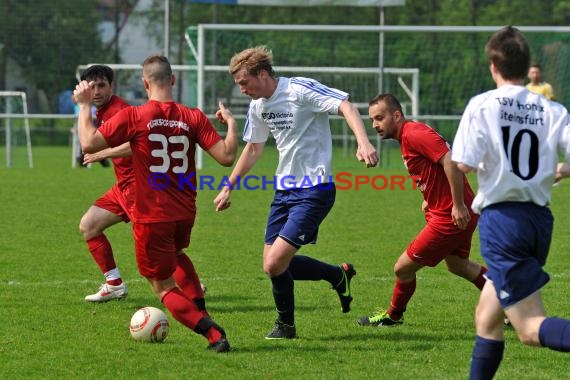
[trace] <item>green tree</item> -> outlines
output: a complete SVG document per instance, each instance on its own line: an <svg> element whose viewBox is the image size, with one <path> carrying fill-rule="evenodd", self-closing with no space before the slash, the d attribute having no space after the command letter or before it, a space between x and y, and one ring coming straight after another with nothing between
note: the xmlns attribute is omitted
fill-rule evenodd
<svg viewBox="0 0 570 380"><path fill-rule="evenodd" d="M484 47L490 33L385 33L384 67L416 67L420 69L420 114L460 114L469 98L494 86L489 74ZM385 7L385 25L443 26L448 25L486 26L515 25L567 25L570 19L570 1L548 0L407 0L404 7ZM186 46L183 42L185 27L202 23L276 24L379 25L379 10L374 7L323 7L317 8L297 7L237 6L202 4L190 4L183 0L171 0L171 10L179 16L171 19L171 38L171 52L179 64L184 62ZM207 63L225 64L236 51L255 44L267 44L274 48L275 60L280 65L294 65L309 61L315 66L322 65L335 66L334 58L342 57L342 65L358 67L372 67L378 64L378 40L373 34L345 33L341 36L324 37L317 46L309 35L275 32L233 32L230 43L217 43L215 34L209 34ZM549 63L545 75L559 87L554 89L564 99L563 85L567 82L565 62L560 52L568 51L566 37L560 34L528 33L527 37L531 46L533 59ZM162 19L164 0L154 0L154 17L147 17L150 34L162 39L162 25L155 20ZM232 89L212 88L208 94L226 94ZM220 33L217 38L228 39L228 33Z"/></svg>
<svg viewBox="0 0 570 380"><path fill-rule="evenodd" d="M74 82L74 73L76 65L88 62L105 61L108 55L103 48L97 28L100 18L92 1L86 0L56 0L41 2L30 0L0 0L0 12L3 16L0 25L0 43L3 47L0 58L2 71L0 73L1 87L5 87L6 61L8 57L15 61L21 70L23 77L38 88L44 90L54 110L57 93L72 86Z"/></svg>

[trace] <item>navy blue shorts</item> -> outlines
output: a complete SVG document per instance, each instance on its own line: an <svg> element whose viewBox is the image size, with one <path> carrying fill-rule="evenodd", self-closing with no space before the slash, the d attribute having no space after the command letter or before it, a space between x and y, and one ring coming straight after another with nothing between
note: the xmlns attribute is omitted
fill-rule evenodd
<svg viewBox="0 0 570 380"><path fill-rule="evenodd" d="M530 203L514 202L504 202L487 207L482 210L479 222L479 231L481 246L481 253L488 267L488 271L485 276L493 282L497 296L503 308L510 306L529 296L543 287L550 279L548 274L543 270L548 254L553 228L553 218L549 208Z"/></svg>
<svg viewBox="0 0 570 380"><path fill-rule="evenodd" d="M277 237L281 237L298 249L303 245L316 242L319 226L331 209L335 201L336 193L336 188L333 182L308 188L285 190L277 190L269 213L265 235L265 244L272 245Z"/></svg>

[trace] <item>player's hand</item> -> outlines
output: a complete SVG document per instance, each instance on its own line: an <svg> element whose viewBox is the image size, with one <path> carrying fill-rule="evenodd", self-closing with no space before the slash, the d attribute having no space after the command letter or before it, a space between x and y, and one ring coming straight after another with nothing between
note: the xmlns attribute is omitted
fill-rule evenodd
<svg viewBox="0 0 570 380"><path fill-rule="evenodd" d="M424 214L428 212L429 211L428 202L424 200L423 200L421 205L422 211Z"/></svg>
<svg viewBox="0 0 570 380"><path fill-rule="evenodd" d="M107 158L106 156L101 154L101 152L96 152L98 153L85 153L84 156L83 164L86 165L92 163L98 162L102 160Z"/></svg>
<svg viewBox="0 0 570 380"><path fill-rule="evenodd" d="M218 121L223 124L227 124L229 119L234 119L232 112L220 101L219 104L219 108L216 112L215 116Z"/></svg>
<svg viewBox="0 0 570 380"><path fill-rule="evenodd" d="M73 93L73 96L77 104L82 105L86 104L89 105L92 103L93 97L94 81L86 82L88 81L82 81L77 84L75 89Z"/></svg>
<svg viewBox="0 0 570 380"><path fill-rule="evenodd" d="M377 165L379 161L379 158L375 148L370 142L358 146L356 156L358 160L365 163L367 167L373 167Z"/></svg>
<svg viewBox="0 0 570 380"><path fill-rule="evenodd" d="M469 209L463 204L460 206L453 205L452 210L452 219L455 225L460 229L466 229L471 219L471 214L470 216Z"/></svg>
<svg viewBox="0 0 570 380"><path fill-rule="evenodd" d="M562 162L557 164L557 169L555 175L554 184L558 184L560 180L569 176L570 176L570 164L565 162Z"/></svg>
<svg viewBox="0 0 570 380"><path fill-rule="evenodd" d="M230 207L231 203L230 201L231 189L228 187L224 187L220 192L215 198L213 202L215 206L216 211L222 211Z"/></svg>

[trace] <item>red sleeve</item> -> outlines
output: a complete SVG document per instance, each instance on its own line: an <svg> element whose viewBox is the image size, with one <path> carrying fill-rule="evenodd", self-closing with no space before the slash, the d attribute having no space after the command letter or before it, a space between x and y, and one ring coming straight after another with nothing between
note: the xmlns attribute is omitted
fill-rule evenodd
<svg viewBox="0 0 570 380"><path fill-rule="evenodd" d="M450 151L449 145L442 136L430 127L419 123L409 127L407 133L407 142L408 148L415 151L419 154L428 158L434 163L438 163L446 153Z"/></svg>
<svg viewBox="0 0 570 380"><path fill-rule="evenodd" d="M198 128L197 133L197 140L199 145L203 150L207 151L219 141L222 140L220 136L213 125L207 117L202 111L196 109L197 123Z"/></svg>
<svg viewBox="0 0 570 380"><path fill-rule="evenodd" d="M129 123L132 108L125 108L117 113L112 117L104 122L98 130L103 136L110 147L115 147L129 141L133 138L135 130L133 123Z"/></svg>

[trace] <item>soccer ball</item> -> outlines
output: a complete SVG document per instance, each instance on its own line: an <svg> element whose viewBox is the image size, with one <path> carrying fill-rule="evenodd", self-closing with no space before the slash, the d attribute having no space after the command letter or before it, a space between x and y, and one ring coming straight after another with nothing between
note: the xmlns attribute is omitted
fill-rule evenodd
<svg viewBox="0 0 570 380"><path fill-rule="evenodd" d="M130 321L130 328L131 336L136 340L150 342L161 342L165 340L169 331L169 323L167 317L163 311L154 307L143 307L135 312Z"/></svg>

